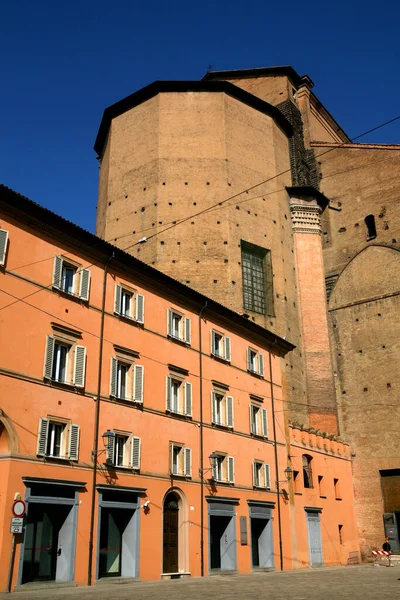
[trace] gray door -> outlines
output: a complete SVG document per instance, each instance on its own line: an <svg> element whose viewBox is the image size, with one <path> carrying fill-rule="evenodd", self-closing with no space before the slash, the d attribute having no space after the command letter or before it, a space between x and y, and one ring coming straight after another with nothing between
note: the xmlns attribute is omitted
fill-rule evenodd
<svg viewBox="0 0 400 600"><path fill-rule="evenodd" d="M385 535L388 539L391 549L391 553L400 553L400 548L399 539L397 526L396 515L395 513L385 513L384 516L385 531Z"/></svg>
<svg viewBox="0 0 400 600"><path fill-rule="evenodd" d="M308 534L309 554L310 566L318 566L323 565L322 550L321 534L320 529L320 517L319 513L313 512L306 512Z"/></svg>
<svg viewBox="0 0 400 600"><path fill-rule="evenodd" d="M250 519L251 525L252 558L252 566L255 568L273 568L274 565L272 530L272 519L262 519L254 517Z"/></svg>
<svg viewBox="0 0 400 600"><path fill-rule="evenodd" d="M57 552L56 575L56 581L72 581L73 567L75 558L74 553L74 538L75 526L74 511L72 507L65 507L69 511L59 531L58 537Z"/></svg>
<svg viewBox="0 0 400 600"><path fill-rule="evenodd" d="M225 528L220 539L221 565L221 570L235 570L236 566L236 544L235 535L234 518L232 517L228 519Z"/></svg>

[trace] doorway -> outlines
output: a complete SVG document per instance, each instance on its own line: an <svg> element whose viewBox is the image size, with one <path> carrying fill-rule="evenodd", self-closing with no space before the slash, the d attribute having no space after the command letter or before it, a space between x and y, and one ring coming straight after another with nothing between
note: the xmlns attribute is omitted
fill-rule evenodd
<svg viewBox="0 0 400 600"><path fill-rule="evenodd" d="M238 502L236 499L224 498L213 499L205 497L209 503L209 566L211 571L236 571L236 532L235 521L236 513L235 506Z"/></svg>
<svg viewBox="0 0 400 600"><path fill-rule="evenodd" d="M68 550L67 536L72 515L72 507L68 506L48 504L32 504L29 511L26 524L23 563L22 582L65 580L66 575L65 568L68 557L63 556Z"/></svg>
<svg viewBox="0 0 400 600"><path fill-rule="evenodd" d="M178 573L179 569L179 497L173 492L169 492L165 498L163 510L163 573Z"/></svg>
<svg viewBox="0 0 400 600"><path fill-rule="evenodd" d="M309 556L310 567L317 566L323 566L322 547L321 535L320 526L320 516L319 512L315 511L306 511L307 526L308 532Z"/></svg>
<svg viewBox="0 0 400 600"><path fill-rule="evenodd" d="M120 577L122 573L123 551L122 553L123 543L123 535L129 524L133 511L113 508L105 508L101 511L100 535L99 572L99 577Z"/></svg>
<svg viewBox="0 0 400 600"><path fill-rule="evenodd" d="M274 507L274 503L262 501L248 501L249 505L251 542L251 557L253 569L265 569L272 570L275 568L274 561L273 533L272 525L273 523L272 510Z"/></svg>
<svg viewBox="0 0 400 600"><path fill-rule="evenodd" d="M384 513L385 536L387 538L390 545L390 549L393 554L397 554L400 553L399 531L400 531L400 512L395 512L391 513Z"/></svg>

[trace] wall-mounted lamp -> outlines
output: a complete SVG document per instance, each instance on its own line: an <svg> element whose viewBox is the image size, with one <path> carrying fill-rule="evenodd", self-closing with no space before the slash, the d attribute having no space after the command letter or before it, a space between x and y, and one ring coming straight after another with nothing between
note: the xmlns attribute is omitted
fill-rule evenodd
<svg viewBox="0 0 400 600"><path fill-rule="evenodd" d="M107 431L102 434L102 437L104 448L103 450L92 450L91 454L91 458L94 463L95 459L97 462L97 458L101 453L106 452L109 446L110 439L115 439L115 433L108 429Z"/></svg>
<svg viewBox="0 0 400 600"><path fill-rule="evenodd" d="M284 470L285 480L279 481L277 481L277 484L289 482L292 479L293 471L290 467L288 467Z"/></svg>
<svg viewBox="0 0 400 600"><path fill-rule="evenodd" d="M214 470L216 466L218 457L219 456L216 452L213 452L209 455L208 459L209 457L210 468L204 469L200 469L199 467L199 477L203 477L205 473L209 472Z"/></svg>

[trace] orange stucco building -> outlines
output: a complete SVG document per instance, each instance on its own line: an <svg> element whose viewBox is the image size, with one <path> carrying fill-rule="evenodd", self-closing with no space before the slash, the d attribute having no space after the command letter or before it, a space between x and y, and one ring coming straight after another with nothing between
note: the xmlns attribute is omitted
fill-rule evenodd
<svg viewBox="0 0 400 600"><path fill-rule="evenodd" d="M85 585L107 577L153 579L268 569L288 569L323 564L344 564L358 558L349 446L335 438L310 430L289 427L286 402L282 400L281 358L293 350L293 344L3 186L0 190L0 386L1 390L0 421L0 591L39 584L48 581ZM22 534L16 534L12 576L8 577L13 534L9 531L14 499L22 499L27 505Z"/></svg>

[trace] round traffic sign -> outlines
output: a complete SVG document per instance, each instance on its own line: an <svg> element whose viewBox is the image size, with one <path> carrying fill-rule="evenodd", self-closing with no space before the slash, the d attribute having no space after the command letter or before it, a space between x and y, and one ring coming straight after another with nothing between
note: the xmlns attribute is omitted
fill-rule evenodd
<svg viewBox="0 0 400 600"><path fill-rule="evenodd" d="M16 500L13 505L12 510L13 514L17 517L22 517L25 515L26 509L26 505L24 501L20 500Z"/></svg>

